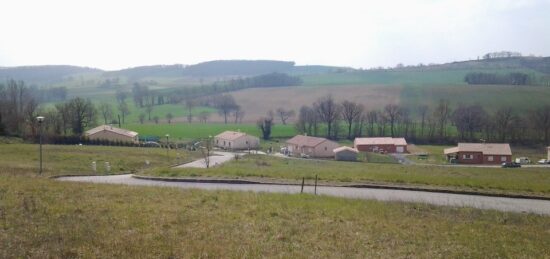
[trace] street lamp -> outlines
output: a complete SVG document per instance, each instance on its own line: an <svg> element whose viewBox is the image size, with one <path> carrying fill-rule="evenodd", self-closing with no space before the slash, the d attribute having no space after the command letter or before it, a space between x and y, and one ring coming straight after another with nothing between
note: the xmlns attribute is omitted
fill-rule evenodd
<svg viewBox="0 0 550 259"><path fill-rule="evenodd" d="M40 147L39 149L40 165L39 173L41 176L42 172L42 136L42 124L45 118L42 116L37 116L36 119L39 125L39 145Z"/></svg>
<svg viewBox="0 0 550 259"><path fill-rule="evenodd" d="M167 154L167 158L169 158L169 139L170 135L168 134L165 135L166 139L167 147L167 152L166 150Z"/></svg>

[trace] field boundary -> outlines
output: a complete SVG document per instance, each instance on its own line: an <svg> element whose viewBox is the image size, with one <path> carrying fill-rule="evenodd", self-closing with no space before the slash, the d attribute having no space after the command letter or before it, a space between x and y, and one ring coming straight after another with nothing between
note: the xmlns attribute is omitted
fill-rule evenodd
<svg viewBox="0 0 550 259"><path fill-rule="evenodd" d="M324 187L341 187L358 188L381 189L412 191L453 194L464 195L470 195L505 198L525 199L536 200L543 200L550 201L550 197L534 195L513 194L481 192L476 191L456 190L441 188L431 188L408 186L377 184L357 184L345 185L323 184L317 184L317 186ZM175 182L206 183L244 184L282 185L295 186L299 186L302 184L296 183L287 183L267 182L247 180L227 179L220 179L188 178L166 177L159 177L138 175L132 174L132 177L137 179L158 181ZM304 186L315 186L311 184L304 184Z"/></svg>

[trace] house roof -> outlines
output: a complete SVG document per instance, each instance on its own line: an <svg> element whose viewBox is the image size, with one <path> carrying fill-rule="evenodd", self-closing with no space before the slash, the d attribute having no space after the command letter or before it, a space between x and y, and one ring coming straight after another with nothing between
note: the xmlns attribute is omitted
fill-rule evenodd
<svg viewBox="0 0 550 259"><path fill-rule="evenodd" d="M357 149L345 146L342 146L334 149L333 150L334 153L338 153L344 151L348 151L356 153L360 152Z"/></svg>
<svg viewBox="0 0 550 259"><path fill-rule="evenodd" d="M133 131L128 130L114 127L109 125L102 125L95 128L89 130L85 132L85 135L89 136L104 131L112 132L116 134L127 136L132 138L138 135L138 133Z"/></svg>
<svg viewBox="0 0 550 259"><path fill-rule="evenodd" d="M286 141L286 143L299 146L314 147L328 140L324 138L315 137L300 135L296 135L296 136Z"/></svg>
<svg viewBox="0 0 550 259"><path fill-rule="evenodd" d="M245 133L233 131L226 131L224 132L219 134L214 137L218 138L231 141L235 140L239 138L248 135Z"/></svg>
<svg viewBox="0 0 550 259"><path fill-rule="evenodd" d="M444 150L444 154L451 154L461 152L480 152L486 155L512 155L511 149L508 143L459 143L457 147L449 148Z"/></svg>
<svg viewBox="0 0 550 259"><path fill-rule="evenodd" d="M374 137L372 138L356 138L354 142L355 145L401 145L407 145L406 139L402 138L381 137Z"/></svg>

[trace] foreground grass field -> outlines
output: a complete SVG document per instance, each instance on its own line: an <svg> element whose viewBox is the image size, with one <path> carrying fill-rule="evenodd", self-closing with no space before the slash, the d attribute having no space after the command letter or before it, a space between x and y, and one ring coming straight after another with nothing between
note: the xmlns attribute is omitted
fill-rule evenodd
<svg viewBox="0 0 550 259"><path fill-rule="evenodd" d="M58 182L48 179L10 176L0 173L0 257L63 258L237 258L281 257L288 258L338 258L393 257L452 258L546 257L550 252L550 217L459 208L436 207L420 204L388 203L374 201L352 200L306 195L262 194L239 192L185 190L171 188L137 187Z"/></svg>
<svg viewBox="0 0 550 259"><path fill-rule="evenodd" d="M44 175L48 176L52 175L73 174L93 174L91 165L93 161L97 161L97 174L106 174L104 163L109 162L111 166L111 173L133 172L150 167L163 166L167 166L177 162L190 161L200 156L199 152L192 152L178 151L179 160L175 151L171 150L167 157L166 149L152 148L141 148L119 147L59 145L44 145L43 150L43 161ZM16 174L19 173L28 173L37 174L39 167L39 158L38 145L28 144L0 144L0 172ZM147 166L145 162L147 159L151 163Z"/></svg>
<svg viewBox="0 0 550 259"><path fill-rule="evenodd" d="M440 166L405 166L397 164L380 163L344 162L294 159L288 159L257 155L251 155L237 161L233 161L216 168L207 169L160 169L150 170L143 173L159 176L184 177L194 176L232 178L246 178L294 182L299 182L304 178L311 180L317 175L322 182L342 184L375 183L385 183L439 187L463 190L474 190L492 193L512 193L533 194L550 196L550 168L523 168L513 169L491 168L476 168Z"/></svg>

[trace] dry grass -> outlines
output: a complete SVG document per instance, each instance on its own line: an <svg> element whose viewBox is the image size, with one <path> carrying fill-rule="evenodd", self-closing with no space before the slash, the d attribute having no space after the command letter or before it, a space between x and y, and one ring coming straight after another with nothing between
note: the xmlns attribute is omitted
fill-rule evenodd
<svg viewBox="0 0 550 259"><path fill-rule="evenodd" d="M251 258L267 257L288 258L363 258L368 257L397 258L497 258L501 257L520 258L541 258L550 254L550 217L459 208L438 207L420 204L388 203L304 195L266 194L239 192L184 190L168 188L118 186L60 182L43 179L0 175L0 258L30 257L35 258Z"/></svg>

